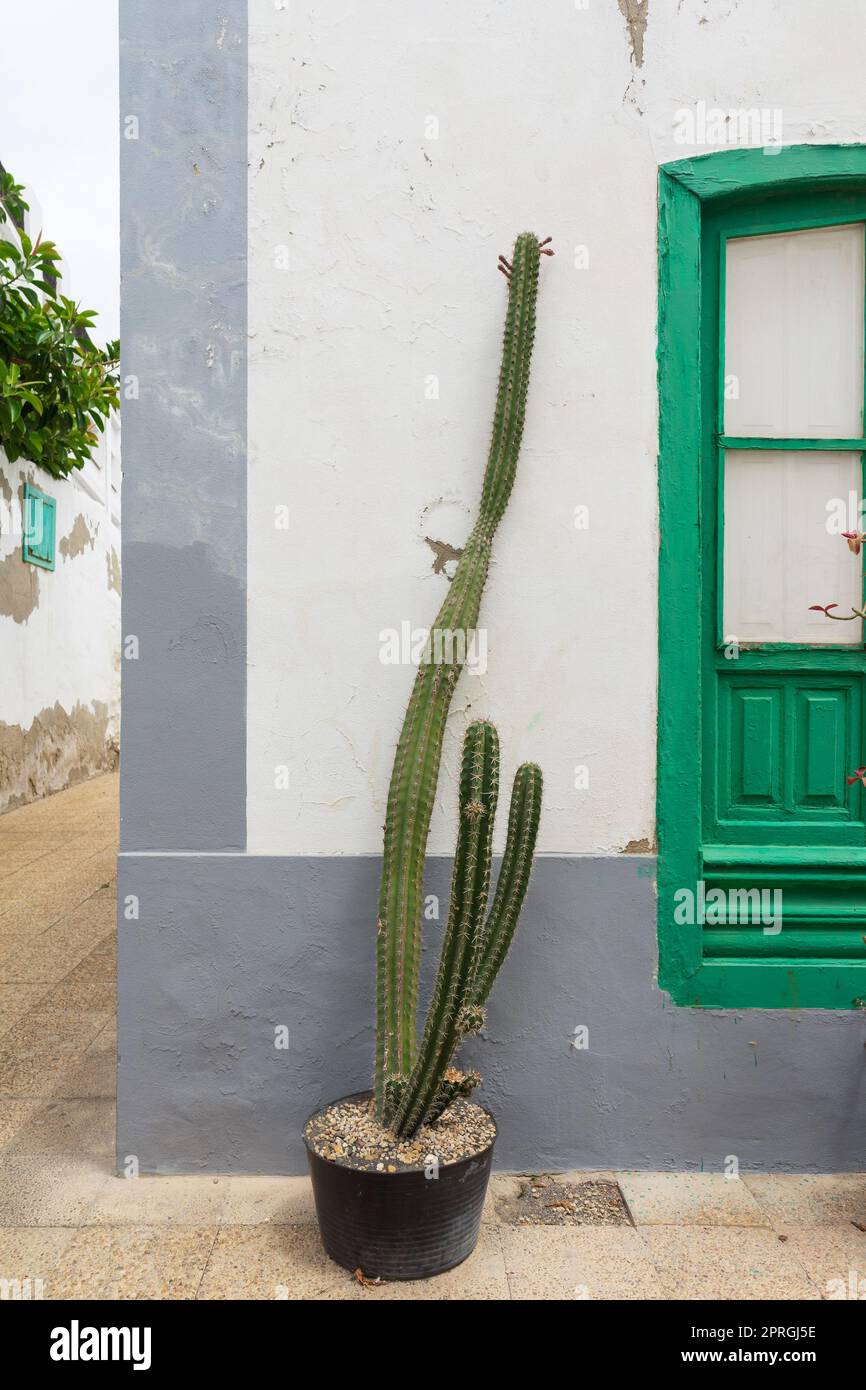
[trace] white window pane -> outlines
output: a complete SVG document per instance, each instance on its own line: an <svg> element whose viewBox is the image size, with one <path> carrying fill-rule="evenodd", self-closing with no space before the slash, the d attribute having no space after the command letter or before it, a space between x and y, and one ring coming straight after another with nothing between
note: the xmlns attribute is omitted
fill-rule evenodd
<svg viewBox="0 0 866 1390"><path fill-rule="evenodd" d="M838 521L843 507L855 522L861 496L862 476L860 454L729 450L725 460L724 511L724 578L723 635L747 643L780 641L810 643L858 644L862 642L862 620L841 623L809 610L811 605L837 603L839 615L861 607L863 556L854 556L841 536Z"/></svg>
<svg viewBox="0 0 866 1390"><path fill-rule="evenodd" d="M801 438L860 437L862 432L864 368L864 226L857 224L781 234L732 239L727 242L725 312L725 433L745 437Z"/></svg>

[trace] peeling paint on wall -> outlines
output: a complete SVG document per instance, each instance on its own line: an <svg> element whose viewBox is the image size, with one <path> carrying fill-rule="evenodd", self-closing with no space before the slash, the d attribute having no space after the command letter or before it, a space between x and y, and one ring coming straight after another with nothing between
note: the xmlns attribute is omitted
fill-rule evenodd
<svg viewBox="0 0 866 1390"><path fill-rule="evenodd" d="M452 562L456 563L463 554L463 549L452 546L448 543L425 536L425 541L434 553L433 573L438 574L445 573L450 580L454 572L446 569L446 565Z"/></svg>
<svg viewBox="0 0 866 1390"><path fill-rule="evenodd" d="M27 729L0 722L0 812L9 810L115 767L118 759L116 740L109 735L109 707L95 700L90 708L77 703L69 713L59 704L41 710Z"/></svg>
<svg viewBox="0 0 866 1390"><path fill-rule="evenodd" d="M23 624L39 606L39 569L34 565L25 563L22 558L21 548L18 544L15 549L8 553L0 562L0 616L11 617L16 623Z"/></svg>
<svg viewBox="0 0 866 1390"><path fill-rule="evenodd" d="M106 557L108 580L108 588L119 594L121 593L121 571L119 555L112 545Z"/></svg>
<svg viewBox="0 0 866 1390"><path fill-rule="evenodd" d="M59 545L60 554L67 558L72 559L82 554L87 546L93 549L95 542L95 534L91 533L85 517L79 513L76 517L70 532L60 540Z"/></svg>
<svg viewBox="0 0 866 1390"><path fill-rule="evenodd" d="M0 449L0 778L0 813L116 766L119 723L120 574L118 520L105 498L113 457L104 438L97 445L100 454L69 479L49 479L29 461L10 462ZM24 561L22 556L23 492L28 480L48 491L56 503L57 567L51 573Z"/></svg>
<svg viewBox="0 0 866 1390"><path fill-rule="evenodd" d="M643 63L644 49L644 42L648 19L649 0L618 0L619 9L626 22L630 45L632 61L637 68L641 67Z"/></svg>
<svg viewBox="0 0 866 1390"><path fill-rule="evenodd" d="M622 854L651 854L655 852L653 847L647 837L629 840L622 850Z"/></svg>

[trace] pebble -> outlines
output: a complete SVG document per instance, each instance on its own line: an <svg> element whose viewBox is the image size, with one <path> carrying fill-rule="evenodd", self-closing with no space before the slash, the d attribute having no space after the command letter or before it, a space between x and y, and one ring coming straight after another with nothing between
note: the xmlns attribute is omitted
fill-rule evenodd
<svg viewBox="0 0 866 1390"><path fill-rule="evenodd" d="M631 1225L631 1219L618 1184L607 1179L591 1179L570 1183L553 1174L531 1175L523 1181L516 1196L501 1198L498 1205L499 1219L509 1224L529 1225Z"/></svg>
<svg viewBox="0 0 866 1390"><path fill-rule="evenodd" d="M421 1127L410 1139L399 1139L377 1121L369 1098L360 1097L338 1103L319 1112L308 1121L305 1134L312 1150L325 1160L364 1171L395 1172L423 1169L436 1159L442 1165L474 1156L487 1148L496 1136L495 1122L482 1107L465 1098L457 1098L435 1124Z"/></svg>

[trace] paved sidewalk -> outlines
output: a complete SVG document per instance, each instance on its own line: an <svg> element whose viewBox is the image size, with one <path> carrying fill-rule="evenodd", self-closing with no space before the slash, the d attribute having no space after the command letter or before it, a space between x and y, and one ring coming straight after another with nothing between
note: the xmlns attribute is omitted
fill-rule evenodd
<svg viewBox="0 0 866 1390"><path fill-rule="evenodd" d="M327 1259L320 1248L307 1179L181 1177L124 1179L113 1175L115 1032L114 887L118 778L107 776L0 817L0 1280L41 1280L44 1298L535 1299L633 1298L812 1299L866 1294L866 1176L747 1176L733 1182L718 1174L606 1174L620 1183L632 1224L613 1226L538 1226L505 1220L522 1179L501 1175L494 1177L478 1249L462 1267L433 1281L364 1288ZM574 1182L603 1175L571 1174Z"/></svg>

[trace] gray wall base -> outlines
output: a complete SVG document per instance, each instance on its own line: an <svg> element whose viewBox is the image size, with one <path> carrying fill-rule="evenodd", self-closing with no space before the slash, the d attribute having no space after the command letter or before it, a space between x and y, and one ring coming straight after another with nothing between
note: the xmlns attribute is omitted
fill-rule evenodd
<svg viewBox="0 0 866 1390"><path fill-rule="evenodd" d="M858 1171L866 1167L866 1062L863 1015L828 1011L706 1011L673 1007L656 986L654 859L544 858L538 861L520 931L492 998L485 1034L464 1051L485 1077L480 1096L495 1112L501 1129L495 1157L499 1169L631 1168L720 1170L730 1154L748 1171ZM373 1042L374 924L380 862L377 857L120 856L118 1161L135 1154L142 1172L300 1173L306 1168L300 1134L307 1115L320 1104L369 1085ZM447 911L450 862L430 860L427 888ZM442 936L442 921L427 923L425 962L428 984ZM139 920L126 920L123 903L130 893L139 899ZM274 1048L275 1028L289 1028L289 1050ZM571 1045L578 1026L589 1029L588 1050Z"/></svg>

